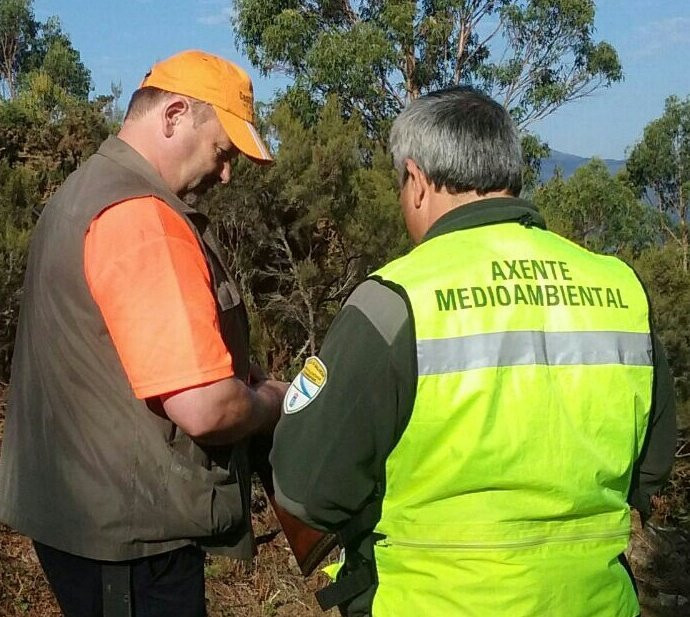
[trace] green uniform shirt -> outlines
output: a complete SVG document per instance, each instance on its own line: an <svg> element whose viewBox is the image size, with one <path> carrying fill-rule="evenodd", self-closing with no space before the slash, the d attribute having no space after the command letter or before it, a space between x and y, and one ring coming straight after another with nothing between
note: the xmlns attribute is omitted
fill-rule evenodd
<svg viewBox="0 0 690 617"><path fill-rule="evenodd" d="M285 508L313 527L325 530L336 530L372 499L378 483L384 476L385 462L405 429L413 408L417 377L415 339L407 305L401 294L373 280L367 280L356 289L334 321L326 337L319 357L327 369L327 379L320 392L302 410L282 417L276 431L271 455L278 499ZM664 353L657 339L654 357L655 384L653 405L644 450L635 468L629 502L646 516L649 512L649 498L666 481L672 465L676 431L672 380ZM520 199L499 198L485 200L454 209L436 222L428 232L424 240L458 230L512 221L543 227L544 221L534 206Z"/></svg>

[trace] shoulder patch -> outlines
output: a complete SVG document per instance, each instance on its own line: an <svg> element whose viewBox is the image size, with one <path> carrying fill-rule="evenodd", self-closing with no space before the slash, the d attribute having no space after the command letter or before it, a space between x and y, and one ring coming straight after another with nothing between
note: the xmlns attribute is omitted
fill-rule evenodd
<svg viewBox="0 0 690 617"><path fill-rule="evenodd" d="M291 414L299 412L309 404L319 393L323 388L327 380L327 369L323 362L316 356L311 356L306 360L303 368L294 379L289 388L284 399L283 410L285 414Z"/></svg>

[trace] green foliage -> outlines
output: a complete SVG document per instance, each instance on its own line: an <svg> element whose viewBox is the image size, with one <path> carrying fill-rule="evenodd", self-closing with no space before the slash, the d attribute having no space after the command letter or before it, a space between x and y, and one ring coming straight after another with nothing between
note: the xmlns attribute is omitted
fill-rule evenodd
<svg viewBox="0 0 690 617"><path fill-rule="evenodd" d="M47 198L83 160L93 152L109 132L98 105L67 98L58 118L54 117L38 103L30 105L21 97L16 100L0 102L0 273L0 366L0 380L7 382L29 239L35 217Z"/></svg>
<svg viewBox="0 0 690 617"><path fill-rule="evenodd" d="M23 165L37 174L42 193L41 199L46 199L53 191L79 164L86 157L93 153L100 143L108 134L108 127L102 112L102 102L89 103L66 96L57 105L55 98L47 92L37 90L32 97L23 95L12 101L0 102L0 157L12 166Z"/></svg>
<svg viewBox="0 0 690 617"><path fill-rule="evenodd" d="M641 142L634 146L630 153L627 165L631 180L640 195L645 195L658 209L660 214L659 221L668 237L680 248L679 260L686 273L690 266L690 239L688 227L690 217L690 97L683 100L671 95L666 101L664 115L646 125Z"/></svg>
<svg viewBox="0 0 690 617"><path fill-rule="evenodd" d="M37 40L33 55L30 61L34 70L41 70L48 74L53 82L75 98L86 100L91 89L91 77L90 72L81 61L79 52L73 48L69 37L64 33L57 17L50 17L41 27L41 35Z"/></svg>
<svg viewBox="0 0 690 617"><path fill-rule="evenodd" d="M36 202L39 192L34 174L23 168L13 169L4 161L0 161L0 322L0 381L7 382L18 316L22 282L27 259L29 237L33 223L31 212L33 206Z"/></svg>
<svg viewBox="0 0 690 617"><path fill-rule="evenodd" d="M536 135L528 133L523 133L521 141L521 145L523 161L523 193L526 197L531 196L539 181L539 175L541 164L541 160L549 156L551 150L546 143L541 141Z"/></svg>
<svg viewBox="0 0 690 617"><path fill-rule="evenodd" d="M361 168L354 174L353 183L355 203L348 229L349 241L355 246L361 247L362 254L366 256L366 271L371 270L373 266L379 267L391 259L401 255L411 249L411 243L404 229L403 219L399 207L397 174L393 168L390 159L380 146L376 145L373 154L371 165Z"/></svg>
<svg viewBox="0 0 690 617"><path fill-rule="evenodd" d="M87 100L90 84L90 73L82 64L78 53L62 30L57 18L50 18L44 23L36 22L30 0L0 0L0 83L6 96L0 97L0 273L0 381L7 381L29 239L36 215L47 198L85 158L91 155L110 131L102 110L110 99Z"/></svg>
<svg viewBox="0 0 690 617"><path fill-rule="evenodd" d="M645 127L642 140L631 149L626 166L631 182L639 196L644 198L656 211L655 221L658 229L667 243L643 254L635 264L651 294L657 321L675 379L681 425L690 426L690 267L688 222L690 217L690 96L684 100L672 95L666 101L664 113Z"/></svg>
<svg viewBox="0 0 690 617"><path fill-rule="evenodd" d="M0 273L0 366L0 381L8 381L11 355L29 239L35 216L47 198L86 157L92 154L109 132L98 105L67 98L58 117L54 117L38 103L30 105L21 97L13 101L0 102Z"/></svg>
<svg viewBox="0 0 690 617"><path fill-rule="evenodd" d="M220 228L226 230L225 242L231 251L231 259L248 301L252 321L255 350L271 371L287 375L301 363L306 355L315 353L332 319L352 289L369 271L405 250L407 243L397 200L397 179L391 163L380 147L369 139L357 115L344 120L338 98L331 97L320 112L313 126L307 126L285 105L278 105L264 123L271 140L279 144L279 153L273 166L263 169L244 161L239 162L230 187L217 189L208 199L206 207Z"/></svg>
<svg viewBox="0 0 690 617"><path fill-rule="evenodd" d="M548 115L565 103L588 95L601 86L607 86L622 79L622 71L617 54L612 46L605 42L595 43L592 38L594 27L595 5L593 0L533 0L525 2L505 2L500 11L500 21L503 26L503 39L508 42L508 54L498 62L486 62L479 71L484 87L488 89L511 110L519 125L523 126Z"/></svg>
<svg viewBox="0 0 690 617"><path fill-rule="evenodd" d="M635 268L643 281L651 297L657 329L664 345L674 377L680 425L690 429L690 275L679 266L680 249L672 243L646 250L634 263Z"/></svg>
<svg viewBox="0 0 690 617"><path fill-rule="evenodd" d="M619 254L629 251L636 255L655 241L655 235L651 211L640 202L624 175L612 176L603 161L595 158L577 170L567 182L558 174L535 192L534 201L544 215L551 229L594 251Z"/></svg>
<svg viewBox="0 0 690 617"><path fill-rule="evenodd" d="M3 97L13 98L15 94L17 76L20 72L24 61L30 52L33 43L36 39L39 25L35 20L31 6L32 0L0 0L0 84Z"/></svg>
<svg viewBox="0 0 690 617"><path fill-rule="evenodd" d="M433 89L461 83L475 83L509 108L521 128L549 114L564 103L580 98L623 77L617 54L609 43L593 41L594 0L451 0L418 2L414 0L368 0L360 2L316 2L309 0L238 0L234 25L238 40L252 61L263 73L284 72L295 78L291 90L301 90L300 96L291 96L290 101L322 103L329 94L341 95L345 113L359 112L367 129L380 139L384 140L390 122L407 100Z"/></svg>
<svg viewBox="0 0 690 617"><path fill-rule="evenodd" d="M68 95L86 101L90 90L90 72L81 61L79 52L73 48L69 37L64 33L57 17L50 17L44 22L37 21L33 13L32 0L0 0L0 91L5 99L14 99L25 85L34 81L31 75L37 72L48 77L51 83L58 87Z"/></svg>

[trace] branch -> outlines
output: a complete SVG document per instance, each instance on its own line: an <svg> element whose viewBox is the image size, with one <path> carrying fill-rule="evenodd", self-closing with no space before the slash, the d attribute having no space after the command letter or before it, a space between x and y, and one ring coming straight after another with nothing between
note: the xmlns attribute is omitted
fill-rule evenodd
<svg viewBox="0 0 690 617"><path fill-rule="evenodd" d="M277 233L284 251L288 259L294 278L298 292L301 297L307 311L307 323L305 328L307 332L311 348L312 354L316 352L316 339L314 312L311 301L311 297L303 285L293 254L286 237L284 228L280 226Z"/></svg>
<svg viewBox="0 0 690 617"><path fill-rule="evenodd" d="M405 102L392 85L389 81L384 71L382 71L381 78L381 84L384 91L396 101L399 105L401 109L405 106Z"/></svg>
<svg viewBox="0 0 690 617"><path fill-rule="evenodd" d="M661 225L666 232L672 239L672 240L681 245L681 241L679 237L675 233L671 227L667 224L665 215L659 203L658 207L660 218Z"/></svg>
<svg viewBox="0 0 690 617"><path fill-rule="evenodd" d="M531 124L546 117L555 111L566 102L573 102L589 96L601 86L602 79L587 79L583 76L575 73L573 68L573 72L566 78L566 94L562 100L548 103L541 109L533 109L523 120L520 127L524 129Z"/></svg>
<svg viewBox="0 0 690 617"><path fill-rule="evenodd" d="M340 281L342 281L332 294L322 297L320 302L334 301L336 300L340 302L343 294L351 289L353 280L356 279L356 273L352 271L351 265L363 256L359 254L347 258L341 274L332 278L324 287L328 289ZM342 239L338 238L337 242L343 249Z"/></svg>
<svg viewBox="0 0 690 617"><path fill-rule="evenodd" d="M15 96L14 64L18 48L18 43L16 38L11 38L3 38L1 47L2 51L2 73L6 80L9 93L9 98L12 100Z"/></svg>
<svg viewBox="0 0 690 617"><path fill-rule="evenodd" d="M305 341L305 342L301 349L297 352L296 357L296 358L300 358L307 350L311 345L311 342L309 338ZM314 355L314 351L312 351L310 355Z"/></svg>
<svg viewBox="0 0 690 617"><path fill-rule="evenodd" d="M478 51L486 45L498 32L502 28L503 24L503 19L500 19L498 24L496 28L484 39L476 46L474 51L466 57L466 62L468 62L476 55ZM473 30L475 26L473 23Z"/></svg>
<svg viewBox="0 0 690 617"><path fill-rule="evenodd" d="M524 70L530 66L535 67L541 62L543 63L547 53L554 45L556 41L552 41L544 50L539 59L537 56L537 51L538 47L535 43L534 37L531 37L525 45L519 75L507 88L507 92L504 99L504 106L509 109L515 95L526 88L533 79L534 71Z"/></svg>
<svg viewBox="0 0 690 617"><path fill-rule="evenodd" d="M469 37L471 36L471 24L468 24L465 19L461 19L460 30L458 35L458 39L456 55L456 64L453 81L454 85L459 85L462 73L462 68L466 59L466 49Z"/></svg>
<svg viewBox="0 0 690 617"><path fill-rule="evenodd" d="M343 13L346 17L351 26L360 21L359 16L355 13L350 4L349 0L342 0L342 5Z"/></svg>
<svg viewBox="0 0 690 617"><path fill-rule="evenodd" d="M414 82L414 73L416 66L416 59L414 53L414 48L410 47L404 51L405 65L404 71L407 96L408 100L412 100L418 98L420 93L419 89Z"/></svg>
<svg viewBox="0 0 690 617"><path fill-rule="evenodd" d="M534 81L535 72L534 67L541 67L548 68L557 58L562 56L567 51L566 36L561 33L552 37L545 46L540 47L541 39L532 34L525 44L525 53L522 60L519 76L508 88L504 101L504 106L509 109L516 97ZM563 103L557 101L545 115L537 117L533 113L526 116L521 125L522 129L532 122L551 113ZM570 72L565 78L566 84L569 80L574 82L577 75L576 69L574 65ZM526 67L534 69L525 71Z"/></svg>

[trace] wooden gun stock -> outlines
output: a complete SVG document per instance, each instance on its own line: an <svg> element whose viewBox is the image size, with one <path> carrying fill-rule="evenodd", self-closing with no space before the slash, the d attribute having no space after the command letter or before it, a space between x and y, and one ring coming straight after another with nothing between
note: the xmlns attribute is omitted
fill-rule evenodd
<svg viewBox="0 0 690 617"><path fill-rule="evenodd" d="M254 469L257 473L299 567L305 577L311 574L315 569L337 545L337 539L335 535L313 529L292 515L277 503L273 483L271 466L268 460L268 453L270 446L258 443L254 440L252 456Z"/></svg>
<svg viewBox="0 0 690 617"><path fill-rule="evenodd" d="M282 508L275 500L274 495L269 495L269 499L287 540L303 575L308 577L314 570L327 556L337 544L337 540L334 534L325 533L311 528Z"/></svg>

